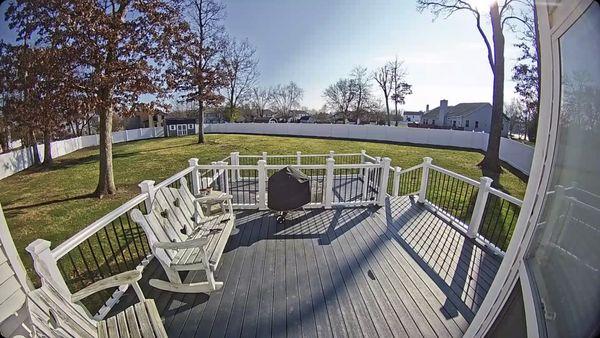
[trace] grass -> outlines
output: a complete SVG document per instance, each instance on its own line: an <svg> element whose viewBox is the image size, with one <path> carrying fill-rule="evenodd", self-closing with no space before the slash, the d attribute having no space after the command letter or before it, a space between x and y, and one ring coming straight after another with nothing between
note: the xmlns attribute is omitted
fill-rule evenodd
<svg viewBox="0 0 600 338"><path fill-rule="evenodd" d="M84 149L56 159L54 165L48 169L34 168L19 173L0 181L0 198L14 241L27 267L31 269L31 259L24 249L33 240L41 238L51 241L54 247L91 223L139 193L138 183L146 179L161 181L187 166L187 160L192 157L199 158L201 165L222 159L235 150L243 154L259 154L263 151L274 154L293 154L299 150L305 153L327 153L330 149L340 153L360 152L363 148L371 155L392 158L392 165L407 168L421 163L423 157L428 156L434 159L433 163L477 180L482 174L477 165L483 157L481 153L472 151L353 141L288 137L236 135L208 135L206 145L197 145L195 136L140 141L114 145L114 171L118 194L100 200L89 195L96 187L98 171L98 148ZM524 196L526 183L506 169L501 176L500 183L503 190L520 199Z"/></svg>

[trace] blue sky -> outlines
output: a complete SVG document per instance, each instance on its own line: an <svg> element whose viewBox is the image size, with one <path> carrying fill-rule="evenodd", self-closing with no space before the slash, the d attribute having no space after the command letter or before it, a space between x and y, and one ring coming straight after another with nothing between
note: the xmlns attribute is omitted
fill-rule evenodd
<svg viewBox="0 0 600 338"><path fill-rule="evenodd" d="M433 22L433 15L428 12L419 13L416 9L416 2L405 0L332 0L328 1L308 0L228 0L226 26L231 34L239 38L247 38L256 48L260 61L261 85L267 86L294 81L305 90L303 105L318 109L324 102L321 94L327 86L342 77L347 76L355 65L364 65L371 70L396 56L405 61L409 74L409 81L414 87L414 94L407 99L406 110L422 110L428 102L434 108L442 97L448 99L450 104L473 101L492 101L492 75L487 62L485 47L475 27L473 17L466 13L458 13L447 19L440 18ZM512 35L509 31L506 51L507 61L507 79L510 79L510 70L517 54L512 45ZM513 84L507 81L505 93L507 102L513 95Z"/></svg>
<svg viewBox="0 0 600 338"><path fill-rule="evenodd" d="M227 10L226 26L231 35L239 39L247 38L256 48L259 59L260 86L267 86L294 81L304 89L303 106L318 109L324 104L322 93L328 85L349 74L354 66L363 65L372 70L397 56L404 61L408 71L408 80L413 86L414 94L407 98L405 110L423 110L426 104L435 107L443 97L448 99L450 105L461 102L484 101L491 102L492 92L492 75L487 62L484 45L475 28L473 17L467 13L458 13L447 19L440 18L434 21L433 15L428 12L418 13L415 1L402 0L226 0ZM509 81L511 68L517 55L512 32L507 32L505 102L513 97L513 83ZM0 24L0 37L9 39L12 35L5 23ZM373 82L373 91L379 96L379 92ZM0 7L3 14L5 4Z"/></svg>

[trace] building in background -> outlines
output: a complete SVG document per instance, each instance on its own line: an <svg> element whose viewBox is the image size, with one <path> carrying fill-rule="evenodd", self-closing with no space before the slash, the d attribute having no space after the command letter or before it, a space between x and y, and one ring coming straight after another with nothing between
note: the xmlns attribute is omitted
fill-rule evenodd
<svg viewBox="0 0 600 338"><path fill-rule="evenodd" d="M403 115L406 122L413 123L421 123L422 115L423 117L424 113L423 111L405 111Z"/></svg>
<svg viewBox="0 0 600 338"><path fill-rule="evenodd" d="M164 125L164 133L165 137L183 136L197 134L197 120L193 118L166 118Z"/></svg>
<svg viewBox="0 0 600 338"><path fill-rule="evenodd" d="M154 113L143 112L137 114L130 118L126 120L125 125L125 129L131 130L132 129L148 128L153 127L163 127L164 125L165 114L158 111Z"/></svg>
<svg viewBox="0 0 600 338"><path fill-rule="evenodd" d="M440 106L433 109L423 115L421 124L426 127L445 129L454 129L489 133L491 129L492 109L492 105L486 102L464 103L460 103L454 106L449 106L447 100L443 99L440 102ZM502 132L502 136L507 137L509 129L509 118L503 114Z"/></svg>

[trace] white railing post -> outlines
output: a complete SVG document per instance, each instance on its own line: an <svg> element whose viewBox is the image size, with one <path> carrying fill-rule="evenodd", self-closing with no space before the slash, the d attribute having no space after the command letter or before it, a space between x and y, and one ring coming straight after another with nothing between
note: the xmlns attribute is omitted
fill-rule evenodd
<svg viewBox="0 0 600 338"><path fill-rule="evenodd" d="M360 163L363 164L365 163L366 150L361 150L360 155ZM365 170L366 169L362 168L359 170L359 174L362 178L363 182L365 181Z"/></svg>
<svg viewBox="0 0 600 338"><path fill-rule="evenodd" d="M429 172L429 168L432 162L432 158L428 157L424 157L426 158L423 158L423 165L421 182L418 200L419 203L424 203L426 199L426 193L427 189Z"/></svg>
<svg viewBox="0 0 600 338"><path fill-rule="evenodd" d="M234 166L239 166L239 152L231 152L230 156L231 160L231 165ZM239 169L235 169L232 176L232 181L236 181L239 180L240 176L240 171Z"/></svg>
<svg viewBox="0 0 600 338"><path fill-rule="evenodd" d="M222 161L218 161L217 164L220 168L219 170L223 173L219 175L221 179L221 185L219 185L223 188L224 186L224 192L228 194L229 194L230 189L229 184L229 173L227 167L227 162Z"/></svg>
<svg viewBox="0 0 600 338"><path fill-rule="evenodd" d="M381 159L382 161L381 157L375 157L376 162L377 164L381 163Z"/></svg>
<svg viewBox="0 0 600 338"><path fill-rule="evenodd" d="M145 180L138 184L140 188L142 193L147 193L148 195L147 199L145 200L145 204L147 212L150 212L152 209L152 204L154 199L155 193L155 181L151 180Z"/></svg>
<svg viewBox="0 0 600 338"><path fill-rule="evenodd" d="M335 151L331 150L329 152L329 158L332 158L333 160L335 153Z"/></svg>
<svg viewBox="0 0 600 338"><path fill-rule="evenodd" d="M267 157L267 152L262 152L262 160L263 160L268 163L265 163L265 164L269 163L267 161L267 159L268 155Z"/></svg>
<svg viewBox="0 0 600 338"><path fill-rule="evenodd" d="M57 265L57 262L52 253L50 248L51 244L49 241L41 239L36 239L25 248L30 253L33 259L35 269L42 282L42 285L50 284L62 295L67 299L70 299L71 294Z"/></svg>
<svg viewBox="0 0 600 338"><path fill-rule="evenodd" d="M381 162L380 169L382 172L380 176L379 188L379 192L377 204L380 206L384 206L385 204L387 193L387 189L389 177L389 172L391 163L391 159L387 157L384 157Z"/></svg>
<svg viewBox="0 0 600 338"><path fill-rule="evenodd" d="M324 190L324 207L327 209L331 209L333 201L333 195L334 189L333 185L334 181L334 168L335 160L332 158L326 158L326 180Z"/></svg>
<svg viewBox="0 0 600 338"><path fill-rule="evenodd" d="M267 193L266 189L267 177L266 164L266 160L258 160L258 196L259 210L267 210L267 204L266 197Z"/></svg>
<svg viewBox="0 0 600 338"><path fill-rule="evenodd" d="M297 151L296 154L296 161L297 165L301 165L302 164L301 151Z"/></svg>
<svg viewBox="0 0 600 338"><path fill-rule="evenodd" d="M400 178L401 168L397 166L397 167L394 168L393 187L392 195L394 196L398 196L399 194L399 188Z"/></svg>
<svg viewBox="0 0 600 338"><path fill-rule="evenodd" d="M471 238L476 238L481 225L490 188L493 181L490 177L481 177L476 201L474 206L472 215L469 223L467 232L467 236Z"/></svg>
<svg viewBox="0 0 600 338"><path fill-rule="evenodd" d="M188 161L189 166L195 169L191 172L192 180L192 195L197 196L199 192L199 185L200 187L199 181L198 168L197 168L199 159L195 158L190 158Z"/></svg>

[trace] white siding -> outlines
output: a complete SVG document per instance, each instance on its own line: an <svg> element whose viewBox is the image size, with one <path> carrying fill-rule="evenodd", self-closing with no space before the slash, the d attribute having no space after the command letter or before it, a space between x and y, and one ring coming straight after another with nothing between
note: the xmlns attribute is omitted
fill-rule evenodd
<svg viewBox="0 0 600 338"><path fill-rule="evenodd" d="M27 277L25 269L19 257L4 217L1 206L0 207L0 334L4 337L11 337L18 334L27 335L24 326L29 326L29 315L26 304L26 295L33 288Z"/></svg>

